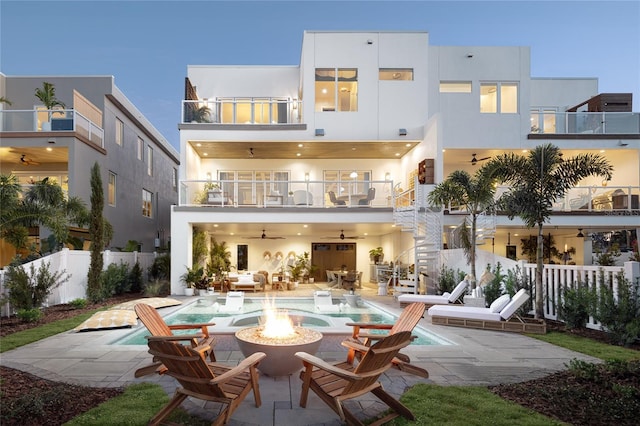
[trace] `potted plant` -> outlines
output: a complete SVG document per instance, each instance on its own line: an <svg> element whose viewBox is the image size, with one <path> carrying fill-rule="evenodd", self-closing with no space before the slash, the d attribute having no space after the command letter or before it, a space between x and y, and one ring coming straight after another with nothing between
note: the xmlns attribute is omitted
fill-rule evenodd
<svg viewBox="0 0 640 426"><path fill-rule="evenodd" d="M380 263L382 260L384 256L383 249L382 247L379 247L372 249L369 251L370 257L374 262L376 264Z"/></svg>
<svg viewBox="0 0 640 426"><path fill-rule="evenodd" d="M211 110L208 106L204 105L199 107L192 110L192 122L203 123L210 123L211 121L210 114Z"/></svg>
<svg viewBox="0 0 640 426"><path fill-rule="evenodd" d="M215 275L215 279L221 281L223 285L231 266L231 255L225 241L218 243L214 237L211 242L211 246L209 252L209 260L207 264L207 273L210 275Z"/></svg>
<svg viewBox="0 0 640 426"><path fill-rule="evenodd" d="M51 111L54 107L59 106L63 109L66 108L65 104L56 98L55 92L55 88L53 84L48 82L43 82L42 88L36 88L35 93L36 98L40 100L47 110L48 118L48 122L43 122L41 126L43 131L51 131L51 119L52 113Z"/></svg>
<svg viewBox="0 0 640 426"><path fill-rule="evenodd" d="M185 296L193 296L197 283L201 282L203 278L204 274L204 269L200 266L195 266L191 267L186 267L186 272L181 276L181 280L185 285Z"/></svg>

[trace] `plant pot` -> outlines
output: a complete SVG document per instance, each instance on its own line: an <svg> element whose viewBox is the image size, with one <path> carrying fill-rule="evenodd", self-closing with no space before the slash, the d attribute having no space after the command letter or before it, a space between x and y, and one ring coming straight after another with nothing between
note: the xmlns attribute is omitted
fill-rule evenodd
<svg viewBox="0 0 640 426"><path fill-rule="evenodd" d="M189 287L188 287L184 289L184 295L187 296L193 296L194 294L194 289Z"/></svg>
<svg viewBox="0 0 640 426"><path fill-rule="evenodd" d="M198 292L199 296L206 296L208 293L207 289L199 289Z"/></svg>
<svg viewBox="0 0 640 426"><path fill-rule="evenodd" d="M41 125L41 131L45 132L46 131L51 131L51 122L47 121L48 122L42 122Z"/></svg>
<svg viewBox="0 0 640 426"><path fill-rule="evenodd" d="M295 287L297 287L297 282L293 282L291 281L287 283L288 290L294 290Z"/></svg>
<svg viewBox="0 0 640 426"><path fill-rule="evenodd" d="M314 283L315 280L314 277L310 277L309 279L309 283Z"/></svg>

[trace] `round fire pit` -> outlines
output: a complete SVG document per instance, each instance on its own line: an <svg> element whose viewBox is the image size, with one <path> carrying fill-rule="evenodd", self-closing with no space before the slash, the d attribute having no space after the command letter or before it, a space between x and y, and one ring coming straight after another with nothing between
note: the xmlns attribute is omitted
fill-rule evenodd
<svg viewBox="0 0 640 426"><path fill-rule="evenodd" d="M295 334L290 337L275 338L262 336L261 332L264 327L261 326L242 329L236 332L235 336L241 351L246 358L256 352L264 352L267 356L258 364L258 369L263 373L270 376L280 376L289 375L301 369L303 364L295 357L295 353L301 351L311 354L315 354L320 345L322 337L322 333L303 327L294 327Z"/></svg>

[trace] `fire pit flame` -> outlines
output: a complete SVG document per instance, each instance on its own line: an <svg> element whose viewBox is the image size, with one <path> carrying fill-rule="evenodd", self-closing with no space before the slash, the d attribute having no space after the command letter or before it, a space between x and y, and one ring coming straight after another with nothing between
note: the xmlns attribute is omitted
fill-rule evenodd
<svg viewBox="0 0 640 426"><path fill-rule="evenodd" d="M263 310L264 314L261 326L261 330L260 334L265 338L277 338L281 339L295 336L296 334L291 318L290 318L286 309L277 309L273 301L266 299L263 303Z"/></svg>

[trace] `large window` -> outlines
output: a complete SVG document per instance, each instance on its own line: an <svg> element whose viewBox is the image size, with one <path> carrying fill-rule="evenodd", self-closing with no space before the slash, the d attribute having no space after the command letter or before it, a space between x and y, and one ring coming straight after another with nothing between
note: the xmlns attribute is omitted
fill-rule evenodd
<svg viewBox="0 0 640 426"><path fill-rule="evenodd" d="M147 173L149 176L153 176L153 149L149 146L147 146Z"/></svg>
<svg viewBox="0 0 640 426"><path fill-rule="evenodd" d="M371 171L355 170L326 170L324 171L325 189L325 194L332 190L338 197L350 194L366 194L370 186L371 175Z"/></svg>
<svg viewBox="0 0 640 426"><path fill-rule="evenodd" d="M409 80L413 80L413 69L409 68L379 68L379 80L391 80L400 81L405 80L405 81Z"/></svg>
<svg viewBox="0 0 640 426"><path fill-rule="evenodd" d="M531 133L545 133L556 134L556 116L557 112L556 108L531 108L531 115L530 119L531 123Z"/></svg>
<svg viewBox="0 0 640 426"><path fill-rule="evenodd" d="M275 195L286 196L289 191L289 171L261 171L241 170L239 171L220 171L218 175L225 196L233 199L239 205L261 205L264 201L266 196Z"/></svg>
<svg viewBox="0 0 640 426"><path fill-rule="evenodd" d="M319 112L338 111L358 111L358 74L357 69L349 68L317 68L315 76L315 111Z"/></svg>
<svg viewBox="0 0 640 426"><path fill-rule="evenodd" d="M151 218L153 217L153 202L152 204L153 194L149 191L143 189L142 192L142 215L146 217Z"/></svg>
<svg viewBox="0 0 640 426"><path fill-rule="evenodd" d="M124 135L124 124L120 119L116 118L115 125L115 140L116 144L121 146L123 145Z"/></svg>
<svg viewBox="0 0 640 426"><path fill-rule="evenodd" d="M442 93L471 93L472 89L472 83L469 81L440 81L439 92Z"/></svg>
<svg viewBox="0 0 640 426"><path fill-rule="evenodd" d="M518 85L515 83L480 83L480 113L518 113Z"/></svg>
<svg viewBox="0 0 640 426"><path fill-rule="evenodd" d="M112 172L109 172L108 191L108 203L111 207L116 205L116 174Z"/></svg>
<svg viewBox="0 0 640 426"><path fill-rule="evenodd" d="M174 166L172 173L172 185L173 189L177 189L178 181L178 172L176 168Z"/></svg>

